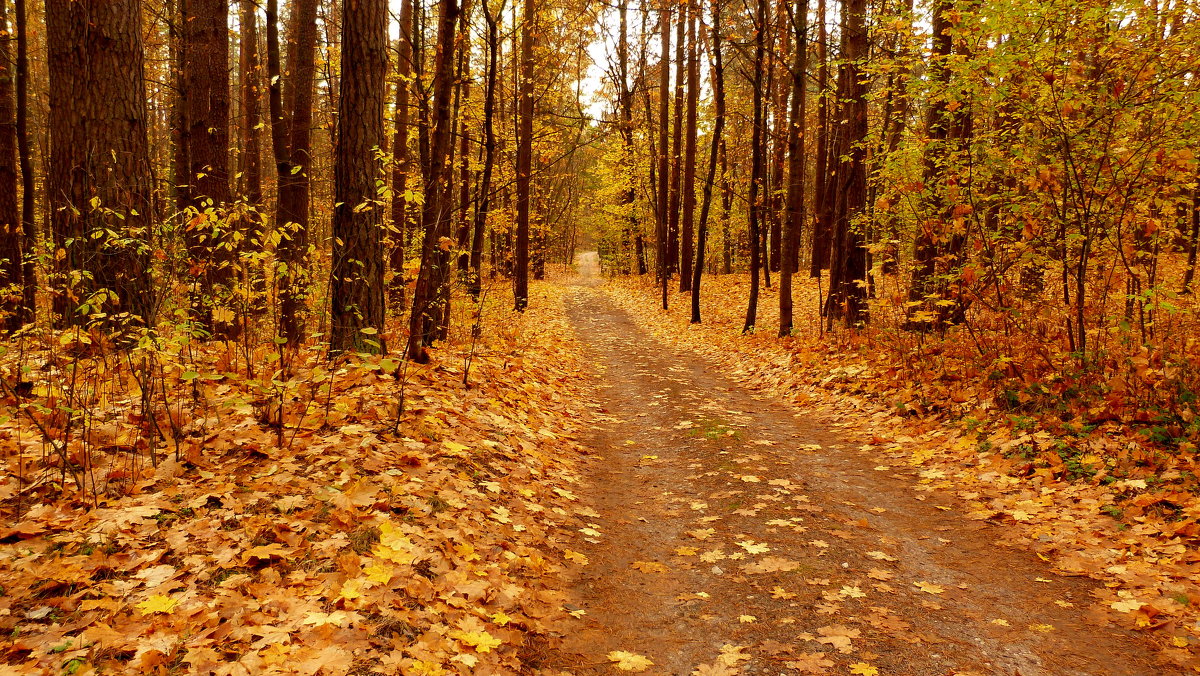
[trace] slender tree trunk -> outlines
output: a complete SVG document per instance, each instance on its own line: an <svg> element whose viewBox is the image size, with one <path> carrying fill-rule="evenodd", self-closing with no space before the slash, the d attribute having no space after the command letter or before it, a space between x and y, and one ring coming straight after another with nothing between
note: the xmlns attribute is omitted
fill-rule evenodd
<svg viewBox="0 0 1200 676"><path fill-rule="evenodd" d="M18 162L12 46L13 38L7 27L8 13L8 0L0 0L0 318L8 331L16 331L23 323L21 290L23 286L23 238L18 191Z"/></svg>
<svg viewBox="0 0 1200 676"><path fill-rule="evenodd" d="M34 322L36 311L36 276L34 257L37 238L36 224L34 220L34 203L35 195L33 171L28 129L28 92L29 84L27 16L24 0L15 0L14 4L17 42L15 69L16 80L15 99L15 129L22 188L21 219L23 261L22 266L22 304L20 316L23 323Z"/></svg>
<svg viewBox="0 0 1200 676"><path fill-rule="evenodd" d="M46 13L49 60L51 150L48 183L48 205L56 248L67 252L58 263L55 308L60 322L84 323L96 312L106 312L105 322L113 329L154 321L154 293L149 276L148 243L153 211L142 42L141 4L136 0L47 0ZM107 304L101 289L116 295L116 308ZM90 277L77 277L75 271L90 273Z"/></svg>
<svg viewBox="0 0 1200 676"><path fill-rule="evenodd" d="M335 156L335 193L331 279L331 326L330 349L334 352L352 351L380 352L385 349L379 332L384 327L383 246L383 208L376 203L379 197L376 183L381 177L381 168L374 154L384 145L384 104L387 64L387 0L344 0L342 18L342 49L338 130Z"/></svg>
<svg viewBox="0 0 1200 676"><path fill-rule="evenodd" d="M188 162L187 206L204 216L193 216L186 228L189 257L194 265L203 271L201 284L194 290L192 304L194 317L206 323L215 337L229 339L236 337L238 326L231 306L235 242L213 209L222 209L231 199L228 173L230 105L228 14L230 4L222 0L186 0L180 4L184 8L182 29L185 108L185 131Z"/></svg>
<svg viewBox="0 0 1200 676"><path fill-rule="evenodd" d="M411 168L408 147L410 107L410 84L412 69L412 29L413 0L402 0L399 18L400 34L398 45L396 93L394 118L391 215L390 239L391 244L389 265L392 273L390 288L390 303L397 308L403 308L406 281L405 274L407 220L407 179Z"/></svg>
<svg viewBox="0 0 1200 676"><path fill-rule="evenodd" d="M1187 259L1185 275L1182 286L1181 293L1191 293L1197 262L1197 245L1200 238L1200 188L1193 188L1192 203L1190 207L1190 231L1187 246Z"/></svg>
<svg viewBox="0 0 1200 676"><path fill-rule="evenodd" d="M679 9L675 40L675 64L671 158L670 190L668 200L669 213L667 242L668 276L680 270L679 257L679 237L680 221L683 142L684 83L686 71L686 26L688 14L688 2L683 2L678 5Z"/></svg>
<svg viewBox="0 0 1200 676"><path fill-rule="evenodd" d="M814 220L811 249L810 276L816 278L821 277L821 271L829 266L830 228L827 205L829 201L827 187L830 183L830 170L829 153L831 134L829 127L829 86L828 77L829 67L828 34L826 20L826 0L818 0L818 35L817 44L819 61L818 78L817 123L814 187Z"/></svg>
<svg viewBox="0 0 1200 676"><path fill-rule="evenodd" d="M246 183L246 198L251 205L258 206L262 201L261 160L261 140L260 83L256 8L253 0L240 0L240 68L243 126L243 167Z"/></svg>
<svg viewBox="0 0 1200 676"><path fill-rule="evenodd" d="M749 192L750 282L751 282L743 333L750 332L755 329L759 289L759 270L761 263L761 247L762 189L764 181L764 96L763 87L766 32L768 28L769 0L758 0L755 21L755 53L753 83L753 121L751 151L751 178Z"/></svg>
<svg viewBox="0 0 1200 676"><path fill-rule="evenodd" d="M277 292L280 300L280 334L292 347L304 341L308 297L311 280L309 265L310 150L313 112L317 26L317 0L297 0L294 4L288 57L289 71L285 106L280 60L277 9L277 0L267 0L267 51L272 145L276 168L278 193L275 216L278 257L281 265L276 277Z"/></svg>
<svg viewBox="0 0 1200 676"><path fill-rule="evenodd" d="M783 227L779 289L780 336L790 335L793 328L792 276L797 267L798 247L804 220L806 88L807 52L807 0L796 0L791 20L795 36L790 107L790 121L787 132L788 169L787 217Z"/></svg>
<svg viewBox="0 0 1200 676"><path fill-rule="evenodd" d="M721 0L713 0L712 12L713 16L712 31L713 46L712 55L712 81L715 112L707 175L704 185L698 232L695 265L692 271L691 296L691 323L701 323L700 295L702 274L704 267L708 228L708 219L719 154L723 143L722 135L725 123L724 68L722 58L721 35Z"/></svg>
<svg viewBox="0 0 1200 676"><path fill-rule="evenodd" d="M519 92L516 173L517 205L516 248L515 308L522 312L528 304L529 249L530 229L530 183L532 166L533 98L533 80L534 74L533 51L536 11L534 0L524 0L523 21L521 47L521 74Z"/></svg>
<svg viewBox="0 0 1200 676"><path fill-rule="evenodd" d="M459 172L458 189L459 193L457 245L458 250L457 269L461 277L466 280L468 276L470 257L471 233L471 223L469 219L470 193L470 164L471 128L464 115L470 100L470 33L469 28L471 5L469 0L464 0L460 20L460 42L463 46L459 54L459 72L458 77L459 99L456 105L456 115L459 119Z"/></svg>
<svg viewBox="0 0 1200 676"><path fill-rule="evenodd" d="M732 205L732 182L729 171L726 143L722 138L720 145L719 154L722 189L720 222L722 226L723 244L723 274L732 274L732 245L730 229L730 217Z"/></svg>
<svg viewBox="0 0 1200 676"><path fill-rule="evenodd" d="M453 95L453 77L455 58L455 36L460 7L455 0L441 0L433 80L433 128L430 140L428 172L425 176L425 201L422 212L424 232L420 269L414 293L410 319L410 332L407 353L409 358L419 363L426 363L429 358L427 348L439 334L439 324L445 316L440 302L445 296L439 287L451 262L448 247L444 245L450 234L451 206L454 198L448 189L451 167L447 161L452 140L450 114Z"/></svg>
<svg viewBox="0 0 1200 676"><path fill-rule="evenodd" d="M660 27L661 57L659 65L659 92L658 177L658 196L657 269L659 280L662 286L662 306L665 311L668 306L668 296L667 287L671 271L669 262L669 229L670 209L668 201L670 190L670 120L669 116L670 88L670 43L671 5L669 0L663 0L660 16Z"/></svg>
<svg viewBox="0 0 1200 676"><path fill-rule="evenodd" d="M697 50L696 15L700 12L699 3L689 6L688 19L687 83L685 146L684 163L682 185L682 211L680 292L690 291L692 281L695 197L695 185L697 142L697 123L699 88L699 66Z"/></svg>
<svg viewBox="0 0 1200 676"><path fill-rule="evenodd" d="M500 43L497 18L491 13L487 0L480 0L488 30L483 130L484 138L484 157L481 175L476 187L476 200L477 206L474 219L470 266L471 272L468 288L473 297L478 297L481 291L481 272L483 245L488 217L491 205L491 184L494 168L497 142L494 127L494 119ZM503 1L497 12L503 14Z"/></svg>

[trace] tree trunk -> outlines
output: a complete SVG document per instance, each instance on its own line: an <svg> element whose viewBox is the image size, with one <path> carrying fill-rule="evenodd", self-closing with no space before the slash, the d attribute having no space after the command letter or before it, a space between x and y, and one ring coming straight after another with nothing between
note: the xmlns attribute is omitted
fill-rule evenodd
<svg viewBox="0 0 1200 676"><path fill-rule="evenodd" d="M686 127L685 135L686 141L684 158L682 208L680 292L689 292L692 283L695 195L695 184L697 144L697 121L699 89L699 67L697 51L696 14L700 11L698 5L689 6L688 24Z"/></svg>
<svg viewBox="0 0 1200 676"><path fill-rule="evenodd" d="M529 249L530 231L530 184L532 164L533 101L533 86L534 66L533 59L534 23L536 16L536 8L532 0L525 0L523 18L521 49L521 74L519 90L516 172L517 206L515 291L515 308L522 312L528 304Z"/></svg>
<svg viewBox="0 0 1200 676"><path fill-rule="evenodd" d="M384 145L384 104L387 64L387 0L344 0L342 18L342 49L338 130L335 163L335 194L331 280L331 326L330 349L334 352L352 351L380 352L385 349L380 334L384 324L383 251L383 212L375 182L382 176L375 152Z"/></svg>
<svg viewBox="0 0 1200 676"><path fill-rule="evenodd" d="M310 159L315 73L317 0L295 0L288 49L289 75L285 103L281 71L276 0L267 0L267 37L271 136L276 168L278 194L275 218L278 257L281 265L276 277L277 291L280 301L280 334L292 347L304 341L307 299L311 282L308 259L309 237Z"/></svg>
<svg viewBox="0 0 1200 676"><path fill-rule="evenodd" d="M229 173L228 169L230 106L228 15L229 4L223 0L184 0L182 26L185 115L184 124L188 162L188 184L186 205L204 216L193 214L186 228L189 257L193 265L202 270L201 283L194 291L192 302L193 316L206 324L215 337L227 339L235 337L238 332L233 310L229 305L232 294L235 241L225 229L219 211L230 201Z"/></svg>
<svg viewBox="0 0 1200 676"><path fill-rule="evenodd" d="M67 253L57 264L55 308L60 323L84 323L93 313L106 312L105 324L114 329L154 321L155 304L148 269L148 243L152 219L152 187L147 136L147 117L141 29L141 6L139 0L47 0L46 11L50 82L50 114L51 148L48 178L48 207L55 247ZM107 306L108 294L116 298L116 307ZM91 277L76 277L74 271L90 273Z"/></svg>
<svg viewBox="0 0 1200 676"><path fill-rule="evenodd" d="M410 332L407 353L409 358L419 363L428 362L427 346L433 342L439 333L439 322L445 318L441 303L445 297L440 286L450 265L449 239L452 196L448 190L450 167L447 161L451 142L451 124L450 114L453 92L455 30L460 9L456 0L441 0L433 83L434 87L433 125L429 153L429 170L425 177L425 201L422 212L424 233L419 274L414 292L410 318Z"/></svg>
<svg viewBox="0 0 1200 676"><path fill-rule="evenodd" d="M764 164L764 96L763 87L765 48L765 37L769 12L769 0L758 0L755 22L755 51L753 85L753 121L751 151L751 177L749 193L750 282L751 282L743 333L751 332L755 329L759 289L758 277L761 260L761 240L762 195Z"/></svg>
<svg viewBox="0 0 1200 676"><path fill-rule="evenodd" d="M240 0L240 68L243 126L243 170L246 182L246 199L253 206L259 205L262 200L261 166L260 85L257 22L254 0Z"/></svg>
<svg viewBox="0 0 1200 676"><path fill-rule="evenodd" d="M679 241L683 145L684 82L686 71L686 27L688 12L688 2L681 2L679 6L679 16L676 24L674 96L672 132L670 190L668 202L669 214L667 243L668 276L680 270L679 257Z"/></svg>
<svg viewBox="0 0 1200 676"><path fill-rule="evenodd" d="M807 0L796 0L792 20L795 39L793 62L790 110L790 123L787 131L788 167L787 215L782 234L779 291L780 336L790 335L793 328L792 276L797 264L798 246L804 219L806 90L807 50Z"/></svg>
<svg viewBox="0 0 1200 676"><path fill-rule="evenodd" d="M846 0L843 7L844 21L842 40L843 63L839 77L839 100L844 102L838 126L843 130L842 152L837 171L836 207L834 212L829 295L826 305L828 322L839 316L849 328L867 320L866 296L867 266L865 239L856 221L865 207L866 183L865 150L863 143L867 135L867 86L861 69L867 54L866 0Z"/></svg>
<svg viewBox="0 0 1200 676"><path fill-rule="evenodd" d="M724 70L722 58L721 35L721 0L713 0L712 11L713 15L712 32L713 43L712 58L712 81L715 112L707 175L704 185L697 240L695 267L692 272L691 293L691 323L701 323L700 294L701 282L704 266L708 227L708 219L714 182L722 140L725 118Z"/></svg>
<svg viewBox="0 0 1200 676"><path fill-rule="evenodd" d="M670 41L671 5L669 0L663 0L660 16L660 27L661 57L659 65L659 108L657 157L658 161L658 185L657 264L657 272L662 289L662 306L665 311L668 306L668 296L667 287L670 274L668 238L669 228L669 214L668 197L670 190L669 134L670 126L669 110L670 92Z"/></svg>
<svg viewBox="0 0 1200 676"><path fill-rule="evenodd" d="M821 271L829 267L830 232L831 228L828 213L827 187L830 183L830 152L831 131L829 127L829 88L828 75L829 67L828 34L826 23L826 0L818 0L818 31L817 46L820 63L818 73L817 123L814 188L814 219L811 249L810 276L816 278L821 277Z"/></svg>
<svg viewBox="0 0 1200 676"><path fill-rule="evenodd" d="M481 292L481 273L483 246L488 216L491 208L491 184L494 168L497 142L494 127L494 119L500 43L497 18L491 13L487 0L480 0L487 27L487 62L485 78L485 94L483 115L484 153L483 165L476 189L477 206L474 219L470 263L471 270L468 289L472 296L478 297ZM503 1L497 12L503 13Z"/></svg>
<svg viewBox="0 0 1200 676"><path fill-rule="evenodd" d="M37 236L37 231L34 219L34 180L28 129L28 93L29 83L27 17L24 0L14 0L17 43L15 70L16 79L15 102L16 106L15 129L22 188L21 219L23 260L22 265L22 305L19 318L25 323L34 321L36 312L36 274L34 258Z"/></svg>
<svg viewBox="0 0 1200 676"><path fill-rule="evenodd" d="M410 82L412 75L412 0L402 0L399 18L400 33L398 44L396 89L393 146L391 217L390 239L391 243L389 266L392 272L390 288L390 302L397 308L403 308L406 282L405 271L407 220L407 179L411 168L409 157Z"/></svg>
<svg viewBox="0 0 1200 676"><path fill-rule="evenodd" d="M18 164L14 80L12 52L13 35L7 30L8 0L0 0L0 316L7 331L16 331L23 324L21 290L23 286L23 235L18 197Z"/></svg>

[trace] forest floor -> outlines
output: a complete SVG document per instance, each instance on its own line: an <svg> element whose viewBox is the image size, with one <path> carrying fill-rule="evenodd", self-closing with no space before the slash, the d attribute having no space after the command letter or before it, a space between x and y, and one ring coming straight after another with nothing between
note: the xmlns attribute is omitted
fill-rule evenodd
<svg viewBox="0 0 1200 676"><path fill-rule="evenodd" d="M0 420L0 636L0 674L225 674L386 675L647 673L707 676L743 673L857 674L865 676L1195 673L1197 559L1183 520L1166 521L1132 509L1147 493L1147 480L1129 477L1104 485L1064 481L1049 472L1019 473L1003 452L980 453L979 438L932 416L899 418L887 405L836 387L869 381L855 361L766 336L741 336L734 325L744 291L733 278L707 280L706 323L692 327L679 311L658 312L653 291L629 281L601 282L594 254L581 259L578 272L534 284L529 311L517 315L499 290L486 296L478 341L463 320L427 366L403 365L385 356L329 360L318 350L301 358L292 379L285 440L255 406L236 353L205 343L192 360L163 368L163 379L188 397L170 399L180 434L147 456L136 387L96 400L87 492L72 487L46 439L18 415ZM71 366L101 383L130 381L102 360L38 353L32 357L49 375ZM1044 433L996 428L988 438L1000 450ZM38 384L5 407L50 401L56 391ZM1104 509L1119 502L1128 514L1120 521Z"/></svg>
<svg viewBox="0 0 1200 676"><path fill-rule="evenodd" d="M612 668L670 674L799 673L826 674L1179 674L1145 636L1114 623L1099 582L1053 568L1029 548L1000 546L1011 524L965 518L963 500L946 490L932 490L923 469L889 457L844 433L845 422L818 407L799 407L733 379L685 345L656 338L601 287L594 256L583 255L566 311L597 373L601 415L584 442L591 450L581 498L595 510L574 585L574 604L587 613L546 666L582 673L612 673Z"/></svg>

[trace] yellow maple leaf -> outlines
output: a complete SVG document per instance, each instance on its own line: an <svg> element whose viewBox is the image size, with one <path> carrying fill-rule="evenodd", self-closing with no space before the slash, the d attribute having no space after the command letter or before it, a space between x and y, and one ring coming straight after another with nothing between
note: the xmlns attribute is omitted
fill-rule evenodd
<svg viewBox="0 0 1200 676"><path fill-rule="evenodd" d="M1032 630L1043 633L1054 631L1054 626L1047 624L1033 624L1028 627Z"/></svg>
<svg viewBox="0 0 1200 676"><path fill-rule="evenodd" d="M500 626L504 626L511 622L512 618L502 611L498 611L497 613L493 614L491 618L492 622Z"/></svg>
<svg viewBox="0 0 1200 676"><path fill-rule="evenodd" d="M486 653L501 645L502 641L485 631L456 631L451 631L450 636L458 640L464 644L473 648L480 653Z"/></svg>
<svg viewBox="0 0 1200 676"><path fill-rule="evenodd" d="M664 564L656 562L636 561L631 564L631 567L645 573L665 573L669 570Z"/></svg>
<svg viewBox="0 0 1200 676"><path fill-rule="evenodd" d="M144 601L136 605L142 616L156 613L171 614L177 606L179 601L163 594L154 594Z"/></svg>
<svg viewBox="0 0 1200 676"><path fill-rule="evenodd" d="M752 615L740 615L738 619L740 623L753 623L757 621L757 617Z"/></svg>
<svg viewBox="0 0 1200 676"><path fill-rule="evenodd" d="M626 651L613 651L608 653L607 657L614 665L618 670L633 672L641 672L654 665L652 661L644 656Z"/></svg>
<svg viewBox="0 0 1200 676"><path fill-rule="evenodd" d="M362 597L362 581L358 579L345 581L338 597L345 600L353 600Z"/></svg>
<svg viewBox="0 0 1200 676"><path fill-rule="evenodd" d="M326 613L313 611L308 613L302 623L316 627L328 625L343 627L348 623L350 617L345 611L336 611L332 613Z"/></svg>
<svg viewBox="0 0 1200 676"><path fill-rule="evenodd" d="M1135 599L1126 599L1110 603L1111 608L1120 612L1127 613L1131 613L1136 611L1142 607L1144 603Z"/></svg>
<svg viewBox="0 0 1200 676"><path fill-rule="evenodd" d="M369 581L380 584L386 584L391 578L394 573L394 569L390 566L379 563L375 563L365 568L363 571Z"/></svg>
<svg viewBox="0 0 1200 676"><path fill-rule="evenodd" d="M912 583L922 591L931 594L942 594L945 590L943 587L929 582L920 581Z"/></svg>
<svg viewBox="0 0 1200 676"><path fill-rule="evenodd" d="M564 550L564 558L569 561L575 562L582 566L588 565L589 561L588 557L582 553L571 550Z"/></svg>
<svg viewBox="0 0 1200 676"><path fill-rule="evenodd" d="M676 548L675 553L676 556L693 556L698 553L698 549L694 547L685 546L681 546Z"/></svg>
<svg viewBox="0 0 1200 676"><path fill-rule="evenodd" d="M850 673L863 676L878 676L879 672L878 668L867 663L861 662L850 665Z"/></svg>

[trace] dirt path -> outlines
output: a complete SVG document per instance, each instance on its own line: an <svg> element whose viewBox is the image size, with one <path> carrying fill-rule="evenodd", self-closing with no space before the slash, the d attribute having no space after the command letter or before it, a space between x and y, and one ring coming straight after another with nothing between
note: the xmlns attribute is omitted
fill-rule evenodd
<svg viewBox="0 0 1200 676"><path fill-rule="evenodd" d="M623 650L654 661L648 673L679 674L791 673L892 675L1003 674L1169 674L1141 638L1086 618L1093 581L1055 576L1034 555L995 545L1000 526L966 520L946 508L956 504L952 496L914 491L915 477L842 443L836 434L806 419L806 411L770 402L708 368L697 356L654 341L597 288L596 258L585 253L567 313L596 363L603 412L588 443L594 454L584 495L597 514L580 536L579 550L591 560L577 575L575 604L586 612L551 665L577 673L614 673L606 654Z"/></svg>

